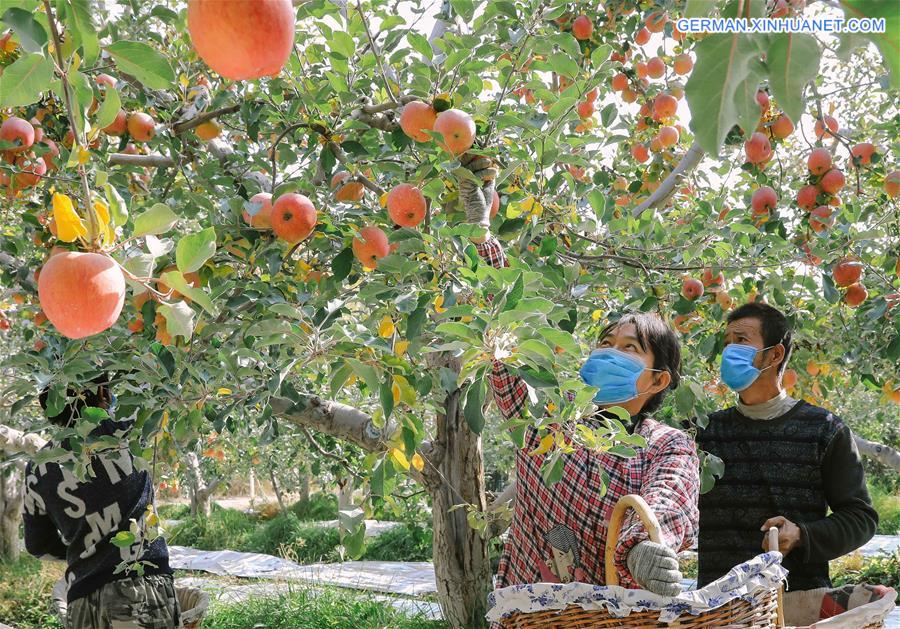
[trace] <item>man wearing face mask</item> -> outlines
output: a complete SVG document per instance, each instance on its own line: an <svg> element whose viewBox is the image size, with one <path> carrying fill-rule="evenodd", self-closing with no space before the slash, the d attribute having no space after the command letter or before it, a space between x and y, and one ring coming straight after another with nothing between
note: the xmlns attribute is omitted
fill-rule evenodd
<svg viewBox="0 0 900 629"><path fill-rule="evenodd" d="M627 430L646 439L646 447L637 447L632 459L581 447L565 457L561 479L551 486L544 481L540 469L545 455L536 452L545 434L529 423L525 429L524 445L516 454L515 511L499 565L496 586L541 582L579 582L605 584L603 561L611 512L621 495L640 494L650 506L660 522L663 543L653 543L633 512L627 515L615 552L615 564L621 585L675 597L682 589L676 552L691 546L696 537L699 487L698 458L693 440L685 433L651 418L668 391L677 387L680 379L680 348L677 335L657 315L628 314L608 325L601 333L597 346L579 370L583 381L598 389L594 400L600 411L580 421L598 429L606 425L605 409L619 405L632 415ZM458 186L468 222L487 228L496 172L490 159L466 156L460 160L474 175L475 182L463 173ZM526 383L496 359L489 380L497 406L506 419L520 418L530 395ZM471 238L483 260L494 267L508 266L501 242L489 234Z"/></svg>
<svg viewBox="0 0 900 629"><path fill-rule="evenodd" d="M747 303L728 316L721 367L721 380L739 394L736 406L710 414L708 426L697 435L698 446L724 461L724 474L711 491L700 497L699 587L718 578L734 566L761 552L765 533L772 526L779 528L779 549L784 555L783 566L789 571L786 610L791 611L791 594L831 586L828 562L863 545L875 534L878 518L867 491L863 467L849 428L828 410L789 397L780 382L791 352L791 329L787 318L778 309L762 303Z"/></svg>

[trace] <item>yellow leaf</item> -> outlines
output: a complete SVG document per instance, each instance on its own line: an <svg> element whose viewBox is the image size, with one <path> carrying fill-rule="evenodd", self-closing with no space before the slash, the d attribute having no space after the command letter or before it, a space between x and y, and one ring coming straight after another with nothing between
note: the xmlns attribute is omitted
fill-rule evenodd
<svg viewBox="0 0 900 629"><path fill-rule="evenodd" d="M82 165L87 164L90 160L90 153L86 147L78 146L77 151L77 162Z"/></svg>
<svg viewBox="0 0 900 629"><path fill-rule="evenodd" d="M405 354L407 350L410 343L406 340L400 340L395 343L394 350L394 354L399 357Z"/></svg>
<svg viewBox="0 0 900 629"><path fill-rule="evenodd" d="M52 198L52 202L53 214L56 225L58 238L65 242L73 242L79 237L87 237L87 232L81 219L74 208L71 198L63 194L55 193Z"/></svg>
<svg viewBox="0 0 900 629"><path fill-rule="evenodd" d="M404 376L400 375L393 375L393 389L395 392L395 405L399 400L410 406L414 406L416 402L416 396L415 391Z"/></svg>
<svg viewBox="0 0 900 629"><path fill-rule="evenodd" d="M400 388L395 380L392 386L392 391L393 401L396 406L400 401Z"/></svg>
<svg viewBox="0 0 900 629"><path fill-rule="evenodd" d="M381 207L386 207L388 193L386 192L379 197L379 202Z"/></svg>
<svg viewBox="0 0 900 629"><path fill-rule="evenodd" d="M163 416L160 425L162 429L166 429L168 425L170 417L168 412L167 410L163 412Z"/></svg>
<svg viewBox="0 0 900 629"><path fill-rule="evenodd" d="M110 215L107 205L100 201L94 201L94 212L100 224L100 234L104 245L111 245L115 239L115 232L111 225Z"/></svg>
<svg viewBox="0 0 900 629"><path fill-rule="evenodd" d="M552 446L554 442L554 438L553 434L548 434L543 437L540 442L538 447L529 453L529 455L534 456L545 454Z"/></svg>
<svg viewBox="0 0 900 629"><path fill-rule="evenodd" d="M416 470L421 472L424 467L424 461L419 453L415 453L412 458L411 464Z"/></svg>
<svg viewBox="0 0 900 629"><path fill-rule="evenodd" d="M395 465L405 470L408 470L410 465L408 460L406 456L403 451L396 448L393 448L390 452L390 456Z"/></svg>
<svg viewBox="0 0 900 629"><path fill-rule="evenodd" d="M592 312L591 317L594 322L599 321L603 314L601 310L597 309Z"/></svg>
<svg viewBox="0 0 900 629"><path fill-rule="evenodd" d="M230 395L232 392L232 390L228 388L219 388L217 392L218 395Z"/></svg>
<svg viewBox="0 0 900 629"><path fill-rule="evenodd" d="M381 321L379 325L379 335L383 338L389 338L393 335L395 330L395 326L392 320L389 316L385 316Z"/></svg>
<svg viewBox="0 0 900 629"><path fill-rule="evenodd" d="M447 309L442 307L444 300L443 295L439 295L434 301L435 311L438 313L443 313Z"/></svg>

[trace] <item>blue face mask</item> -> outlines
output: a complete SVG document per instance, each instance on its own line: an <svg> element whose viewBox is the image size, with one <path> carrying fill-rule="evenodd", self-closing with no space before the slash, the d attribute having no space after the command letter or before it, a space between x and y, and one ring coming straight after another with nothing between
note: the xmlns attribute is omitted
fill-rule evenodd
<svg viewBox="0 0 900 629"><path fill-rule="evenodd" d="M580 370L580 376L585 383L599 389L594 398L594 402L602 405L620 403L625 402L638 397L637 380L645 369L652 371L662 371L648 368L638 359L622 351L612 348L603 348L593 351Z"/></svg>
<svg viewBox="0 0 900 629"><path fill-rule="evenodd" d="M743 391L754 383L764 369L768 369L771 365L761 370L755 367L753 363L757 353L771 348L775 346L758 349L749 345L732 343L726 346L723 352L720 369L721 380L729 387L736 392Z"/></svg>

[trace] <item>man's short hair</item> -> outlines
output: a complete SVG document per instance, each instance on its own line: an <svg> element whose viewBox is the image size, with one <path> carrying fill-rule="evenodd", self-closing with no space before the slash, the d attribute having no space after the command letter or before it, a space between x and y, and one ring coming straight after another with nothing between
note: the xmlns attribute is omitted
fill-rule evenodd
<svg viewBox="0 0 900 629"><path fill-rule="evenodd" d="M727 320L729 324L741 319L754 318L759 321L763 340L764 347L772 347L779 344L783 344L785 352L784 357L778 368L778 374L783 373L789 360L792 349L792 329L786 316L778 309L765 303L751 302L739 307L729 314Z"/></svg>
<svg viewBox="0 0 900 629"><path fill-rule="evenodd" d="M94 407L108 409L111 401L108 374L102 373L90 381L89 385L80 393L70 386L67 390L67 397L75 399L67 403L59 414L47 418L52 424L63 427L70 427L77 418L81 416L81 411L87 407ZM39 403L42 409L46 412L50 389L46 387L39 395Z"/></svg>

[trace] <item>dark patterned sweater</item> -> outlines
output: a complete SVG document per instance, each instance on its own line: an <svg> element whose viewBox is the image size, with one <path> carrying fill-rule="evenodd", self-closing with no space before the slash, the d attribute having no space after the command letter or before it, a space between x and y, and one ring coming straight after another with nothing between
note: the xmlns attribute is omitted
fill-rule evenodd
<svg viewBox="0 0 900 629"><path fill-rule="evenodd" d="M26 472L26 489L23 520L26 550L37 557L47 555L67 561L68 602L84 597L110 582L135 576L134 570L116 571L121 563L146 562L143 575L170 574L167 546L163 536L149 542L138 536L130 546L118 547L110 542L119 531L129 531L131 519L142 523L148 505L153 499L152 479L149 473L136 467L125 441L122 447L93 455L91 465L92 479L81 481L66 467L55 462L41 464L29 463ZM94 438L104 435L123 437L134 424L129 421L103 420L91 434ZM49 443L45 448L58 447L56 443ZM66 441L61 446L68 450Z"/></svg>
<svg viewBox="0 0 900 629"><path fill-rule="evenodd" d="M784 558L783 565L789 571L788 590L804 590L831 586L828 562L861 546L875 534L878 518L867 491L862 463L849 428L837 417L825 409L800 401L782 416L769 420L755 420L744 417L734 407L713 413L706 428L698 433L697 440L699 447L724 461L724 474L711 491L700 496L699 567L698 588L716 579L733 567L760 553L764 533L759 529L767 519L781 515L801 528L801 542Z"/></svg>

